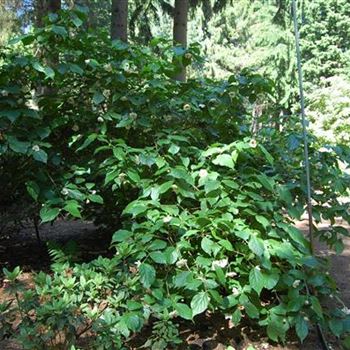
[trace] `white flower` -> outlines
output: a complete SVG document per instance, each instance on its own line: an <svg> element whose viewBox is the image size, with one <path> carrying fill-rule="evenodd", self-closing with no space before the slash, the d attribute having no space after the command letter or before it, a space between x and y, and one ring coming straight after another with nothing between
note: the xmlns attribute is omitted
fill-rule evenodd
<svg viewBox="0 0 350 350"><path fill-rule="evenodd" d="M192 58L192 54L190 53L186 53L185 56L186 59L191 59Z"/></svg>
<svg viewBox="0 0 350 350"><path fill-rule="evenodd" d="M295 288L296 288L300 285L301 281L299 280L295 280L292 285L294 289Z"/></svg>
<svg viewBox="0 0 350 350"><path fill-rule="evenodd" d="M63 195L68 195L69 191L67 190L69 189L63 188L61 192Z"/></svg>
<svg viewBox="0 0 350 350"><path fill-rule="evenodd" d="M348 315L350 315L350 309L345 306L344 306L341 311L345 314Z"/></svg>
<svg viewBox="0 0 350 350"><path fill-rule="evenodd" d="M183 106L183 110L185 111L189 111L191 108L192 107L188 104L186 104Z"/></svg>
<svg viewBox="0 0 350 350"><path fill-rule="evenodd" d="M226 277L232 278L237 276L237 273L235 272L227 272L226 275Z"/></svg>
<svg viewBox="0 0 350 350"><path fill-rule="evenodd" d="M225 268L228 264L228 260L227 258L223 258L225 259L217 260L213 261L212 264L212 270L215 270L217 268Z"/></svg>
<svg viewBox="0 0 350 350"><path fill-rule="evenodd" d="M113 71L112 70L112 65L110 64L105 64L104 67L105 70L109 72Z"/></svg>
<svg viewBox="0 0 350 350"><path fill-rule="evenodd" d="M86 204L89 204L90 202L90 200L88 199L86 199Z"/></svg>
<svg viewBox="0 0 350 350"><path fill-rule="evenodd" d="M233 287L232 289L232 293L234 296L238 296L240 293L241 292L237 289L239 288Z"/></svg>
<svg viewBox="0 0 350 350"><path fill-rule="evenodd" d="M87 64L88 64L92 61L90 59L86 59L85 62Z"/></svg>
<svg viewBox="0 0 350 350"><path fill-rule="evenodd" d="M97 118L97 121L100 123L104 122L104 120L101 116Z"/></svg>
<svg viewBox="0 0 350 350"><path fill-rule="evenodd" d="M205 104L199 104L199 106L201 109L205 108Z"/></svg>
<svg viewBox="0 0 350 350"><path fill-rule="evenodd" d="M199 177L202 178L209 176L208 175L208 173L206 169L201 169L199 172Z"/></svg>
<svg viewBox="0 0 350 350"><path fill-rule="evenodd" d="M178 316L177 310L176 312L175 310L171 312L170 311L169 316L170 318L174 318Z"/></svg>
<svg viewBox="0 0 350 350"><path fill-rule="evenodd" d="M249 146L252 148L256 148L257 146L257 141L255 139L251 139L249 143Z"/></svg>
<svg viewBox="0 0 350 350"><path fill-rule="evenodd" d="M255 266L256 270L261 271L261 270L260 266L256 266L256 268Z"/></svg>
<svg viewBox="0 0 350 350"><path fill-rule="evenodd" d="M72 130L76 132L79 130L79 127L76 123L74 126L73 124Z"/></svg>
<svg viewBox="0 0 350 350"><path fill-rule="evenodd" d="M122 96L121 99L121 101L125 102L129 100L128 99L126 96Z"/></svg>
<svg viewBox="0 0 350 350"><path fill-rule="evenodd" d="M315 168L319 170L322 169L322 164L323 163L319 162L315 164Z"/></svg>
<svg viewBox="0 0 350 350"><path fill-rule="evenodd" d="M38 145L34 145L32 148L33 151L36 152L40 151L40 147Z"/></svg>
<svg viewBox="0 0 350 350"><path fill-rule="evenodd" d="M165 216L163 219L164 224L165 223L169 223L172 219L172 217L168 215L169 216Z"/></svg>
<svg viewBox="0 0 350 350"><path fill-rule="evenodd" d="M309 300L305 300L304 304L307 305L311 304L310 303Z"/></svg>
<svg viewBox="0 0 350 350"><path fill-rule="evenodd" d="M126 176L126 174L124 173L120 173L118 177L121 181L125 181L124 180Z"/></svg>
<svg viewBox="0 0 350 350"><path fill-rule="evenodd" d="M183 268L183 267L187 266L187 259L181 259L176 262L176 266L179 268Z"/></svg>
<svg viewBox="0 0 350 350"><path fill-rule="evenodd" d="M137 118L137 114L133 112L131 114L130 112L130 117L134 119Z"/></svg>
<svg viewBox="0 0 350 350"><path fill-rule="evenodd" d="M92 190L91 194L92 192L92 195L95 195L96 194L96 190Z"/></svg>
<svg viewBox="0 0 350 350"><path fill-rule="evenodd" d="M304 319L307 323L309 320L310 319L306 316L305 315Z"/></svg>
<svg viewBox="0 0 350 350"><path fill-rule="evenodd" d="M174 191L176 191L178 188L179 187L175 184L174 184L171 186Z"/></svg>

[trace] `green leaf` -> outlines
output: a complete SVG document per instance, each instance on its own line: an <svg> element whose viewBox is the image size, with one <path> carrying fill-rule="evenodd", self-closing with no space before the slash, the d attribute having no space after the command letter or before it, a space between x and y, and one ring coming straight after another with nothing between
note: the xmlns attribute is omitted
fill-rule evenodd
<svg viewBox="0 0 350 350"><path fill-rule="evenodd" d="M54 33L59 35L63 37L66 37L68 34L67 30L62 26L52 25L52 28L51 29Z"/></svg>
<svg viewBox="0 0 350 350"><path fill-rule="evenodd" d="M180 317L187 320L191 320L193 317L191 308L187 305L182 303L178 303L175 305L175 309Z"/></svg>
<svg viewBox="0 0 350 350"><path fill-rule="evenodd" d="M47 66L44 66L39 63L40 62L36 62L33 64L33 68L36 70L45 74L47 79L48 78L53 79L55 77L55 73L53 69Z"/></svg>
<svg viewBox="0 0 350 350"><path fill-rule="evenodd" d="M213 254L214 256L222 249L219 244L216 243L210 239L206 237L204 237L201 242L201 247L208 255L212 255Z"/></svg>
<svg viewBox="0 0 350 350"><path fill-rule="evenodd" d="M134 332L138 331L140 328L142 324L139 316L135 313L127 313L123 315L122 318L126 324L128 329L129 329Z"/></svg>
<svg viewBox="0 0 350 350"><path fill-rule="evenodd" d="M332 319L330 320L329 321L329 325L330 329L335 336L340 337L341 334L342 336L343 330L343 321L340 319Z"/></svg>
<svg viewBox="0 0 350 350"><path fill-rule="evenodd" d="M261 151L262 151L265 156L266 160L271 164L269 165L273 165L274 163L274 159L271 154L267 151L265 147L260 144L259 143L259 147Z"/></svg>
<svg viewBox="0 0 350 350"><path fill-rule="evenodd" d="M269 220L268 220L264 217L260 215L257 215L255 218L265 229L270 225Z"/></svg>
<svg viewBox="0 0 350 350"><path fill-rule="evenodd" d="M17 110L1 110L0 112L0 116L2 116L8 118L12 123L16 121L17 118L21 115L21 111Z"/></svg>
<svg viewBox="0 0 350 350"><path fill-rule="evenodd" d="M101 103L105 100L105 98L103 94L99 92L95 92L93 96L93 103L97 105Z"/></svg>
<svg viewBox="0 0 350 350"><path fill-rule="evenodd" d="M262 240L255 235L252 235L248 243L249 248L250 248L253 253L259 256L262 256L264 253L265 248L264 243Z"/></svg>
<svg viewBox="0 0 350 350"><path fill-rule="evenodd" d="M238 326L241 320L242 316L241 311L237 308L233 314L232 317L232 321L235 326Z"/></svg>
<svg viewBox="0 0 350 350"><path fill-rule="evenodd" d="M312 296L310 299L311 299L311 305L313 310L317 315L318 317L322 319L323 317L323 313L322 308L319 301L317 297Z"/></svg>
<svg viewBox="0 0 350 350"><path fill-rule="evenodd" d="M264 287L265 283L265 280L263 275L261 272L260 267L256 266L250 271L249 278L249 282L252 288L260 295L261 291Z"/></svg>
<svg viewBox="0 0 350 350"><path fill-rule="evenodd" d="M80 27L83 23L83 21L77 16L73 16L72 21L76 27Z"/></svg>
<svg viewBox="0 0 350 350"><path fill-rule="evenodd" d="M174 144L172 144L169 149L169 153L173 154L174 155L176 154L180 151L180 147Z"/></svg>
<svg viewBox="0 0 350 350"><path fill-rule="evenodd" d="M221 240L220 239L219 244L223 247L228 251L234 251L234 249L230 241L226 240Z"/></svg>
<svg viewBox="0 0 350 350"><path fill-rule="evenodd" d="M127 207L124 209L123 214L132 214L134 217L140 214L145 212L147 210L147 206L144 204L139 202L139 201L136 201L129 203Z"/></svg>
<svg viewBox="0 0 350 350"><path fill-rule="evenodd" d="M104 202L103 198L100 195L92 194L88 196L89 200L92 202L100 204L103 204Z"/></svg>
<svg viewBox="0 0 350 350"><path fill-rule="evenodd" d="M168 244L164 241L157 239L153 241L152 242L148 248L150 250L157 250L164 249L167 245Z"/></svg>
<svg viewBox="0 0 350 350"><path fill-rule="evenodd" d="M48 159L48 156L46 152L41 149L37 151L34 151L33 154L33 158L36 160L46 164Z"/></svg>
<svg viewBox="0 0 350 350"><path fill-rule="evenodd" d="M305 319L304 317L299 315L296 320L296 324L295 326L296 332L301 342L303 342L306 337L307 337L309 330L308 323Z"/></svg>
<svg viewBox="0 0 350 350"><path fill-rule="evenodd" d="M200 292L194 296L191 301L191 307L193 315L193 317L199 314L200 314L206 310L207 310L209 303L210 299L208 293L206 292Z"/></svg>
<svg viewBox="0 0 350 350"><path fill-rule="evenodd" d="M267 331L268 337L272 340L276 342L280 339L284 340L286 331L282 321L279 319L277 320L270 320L267 327Z"/></svg>
<svg viewBox="0 0 350 350"><path fill-rule="evenodd" d="M82 150L89 146L95 139L96 141L96 139L98 135L94 133L92 134L91 134L87 137L82 145L76 150L77 152Z"/></svg>
<svg viewBox="0 0 350 350"><path fill-rule="evenodd" d="M40 217L43 223L47 222L52 221L59 215L60 209L58 208L52 208L45 206L40 210Z"/></svg>
<svg viewBox="0 0 350 350"><path fill-rule="evenodd" d="M132 236L134 234L130 231L129 231L121 229L117 231L113 234L112 243L117 242L122 242L126 240Z"/></svg>
<svg viewBox="0 0 350 350"><path fill-rule="evenodd" d="M205 193L207 194L211 192L219 189L221 185L219 181L213 180L215 181L209 180L205 182Z"/></svg>
<svg viewBox="0 0 350 350"><path fill-rule="evenodd" d="M277 273L271 273L265 274L264 272L263 276L264 275L265 284L264 286L265 288L270 290L274 288L278 282L279 280L279 274Z"/></svg>
<svg viewBox="0 0 350 350"><path fill-rule="evenodd" d="M245 308L245 310L248 316L253 319L259 318L259 311L255 305L249 301L244 304Z"/></svg>
<svg viewBox="0 0 350 350"><path fill-rule="evenodd" d="M30 145L30 143L29 142L25 142L19 141L16 137L10 136L8 136L7 139L9 143L9 146L11 150L17 153L25 154L27 152Z"/></svg>
<svg viewBox="0 0 350 350"><path fill-rule="evenodd" d="M167 262L166 255L163 253L159 251L155 251L150 253L150 256L153 261L159 264L166 264Z"/></svg>
<svg viewBox="0 0 350 350"><path fill-rule="evenodd" d="M227 167L231 169L235 168L234 167L234 162L231 155L225 154L219 154L213 161L212 160L213 164Z"/></svg>
<svg viewBox="0 0 350 350"><path fill-rule="evenodd" d="M155 281L156 273L155 269L151 265L144 263L142 263L139 268L140 274L140 280L143 285L145 288L149 288L154 282Z"/></svg>
<svg viewBox="0 0 350 350"><path fill-rule="evenodd" d="M173 185L173 181L169 181L167 182L166 182L159 186L159 190L158 188L159 194L161 194L166 193L172 186Z"/></svg>
<svg viewBox="0 0 350 350"><path fill-rule="evenodd" d="M84 70L79 66L75 64L71 63L70 62L69 67L70 71L74 73L76 73L80 75L83 75L84 74Z"/></svg>
<svg viewBox="0 0 350 350"><path fill-rule="evenodd" d="M262 175L257 175L257 177L262 185L269 191L272 192L274 191L274 187L275 183L273 179L271 178L270 178L264 174L260 174Z"/></svg>
<svg viewBox="0 0 350 350"><path fill-rule="evenodd" d="M40 188L38 184L33 181L28 181L26 184L26 186L27 190L31 197L35 200L37 200L40 193Z"/></svg>
<svg viewBox="0 0 350 350"><path fill-rule="evenodd" d="M80 205L75 201L68 201L64 208L63 209L67 211L69 213L74 217L79 218L81 218L81 214L79 209L80 207Z"/></svg>
<svg viewBox="0 0 350 350"><path fill-rule="evenodd" d="M291 194L287 186L281 186L278 188L278 192L280 197L282 201L289 205L292 205L293 201L292 195Z"/></svg>

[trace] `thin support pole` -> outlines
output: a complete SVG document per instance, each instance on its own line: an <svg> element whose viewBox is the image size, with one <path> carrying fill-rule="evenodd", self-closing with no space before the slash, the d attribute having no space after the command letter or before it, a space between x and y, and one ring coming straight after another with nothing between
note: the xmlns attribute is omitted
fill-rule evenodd
<svg viewBox="0 0 350 350"><path fill-rule="evenodd" d="M296 1L292 0L293 17L296 46L297 63L299 88L300 100L301 114L303 135L304 145L305 169L307 193L307 201L308 223L308 230L310 242L310 246L312 255L314 255L315 251L314 245L315 245L314 239L313 224L312 206L311 185L310 173L309 152L309 147L306 118L305 107L305 103L303 83L303 76L301 60L300 41L299 35L299 31L297 19L297 12Z"/></svg>

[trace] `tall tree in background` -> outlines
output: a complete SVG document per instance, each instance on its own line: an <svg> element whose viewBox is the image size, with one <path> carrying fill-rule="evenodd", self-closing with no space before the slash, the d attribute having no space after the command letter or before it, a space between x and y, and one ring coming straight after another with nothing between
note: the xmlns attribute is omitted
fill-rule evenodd
<svg viewBox="0 0 350 350"><path fill-rule="evenodd" d="M173 33L173 38L175 47L176 46L180 45L184 48L188 47L187 46L187 32L188 12L189 4L188 0L175 0L174 16ZM185 67L182 67L181 71L176 75L175 79L182 81L186 81L186 71Z"/></svg>
<svg viewBox="0 0 350 350"><path fill-rule="evenodd" d="M112 0L111 21L111 36L112 40L119 39L127 43L128 33L128 0Z"/></svg>

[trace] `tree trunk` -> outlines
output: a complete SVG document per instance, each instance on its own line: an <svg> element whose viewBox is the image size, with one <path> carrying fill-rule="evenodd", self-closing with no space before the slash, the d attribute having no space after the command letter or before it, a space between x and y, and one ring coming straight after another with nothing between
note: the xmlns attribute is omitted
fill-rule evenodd
<svg viewBox="0 0 350 350"><path fill-rule="evenodd" d="M128 0L112 0L111 19L111 40L119 39L127 43L128 19Z"/></svg>
<svg viewBox="0 0 350 350"><path fill-rule="evenodd" d="M43 19L46 16L50 13L54 13L58 12L61 8L61 0L35 0L34 8L35 8L36 21L36 26L40 28L44 25Z"/></svg>
<svg viewBox="0 0 350 350"><path fill-rule="evenodd" d="M173 39L175 47L176 46L180 45L184 48L188 47L187 46L187 28L188 16L189 0L175 0L174 16L173 35ZM181 81L186 81L186 71L185 67L182 67L181 72L176 75L174 79Z"/></svg>
<svg viewBox="0 0 350 350"><path fill-rule="evenodd" d="M45 0L36 0L34 5L35 11L35 23L36 27L40 28L43 27L43 19L45 15Z"/></svg>
<svg viewBox="0 0 350 350"><path fill-rule="evenodd" d="M46 0L47 6L47 13L57 13L61 8L61 0Z"/></svg>

